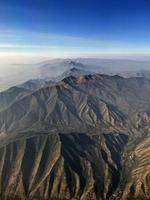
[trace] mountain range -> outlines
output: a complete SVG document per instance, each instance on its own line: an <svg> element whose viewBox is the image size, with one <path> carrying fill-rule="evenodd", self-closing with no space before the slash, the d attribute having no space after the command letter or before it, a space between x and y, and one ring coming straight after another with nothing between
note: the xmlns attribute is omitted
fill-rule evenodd
<svg viewBox="0 0 150 200"><path fill-rule="evenodd" d="M0 93L0 192L2 199L23 199L55 199L62 200L66 199L79 200L126 200L130 199L149 200L150 183L149 180L150 175L149 154L150 150L149 146L150 138L150 80L143 77L124 78L118 75L106 75L84 70L81 68L76 68L72 63L72 67L53 79L46 78L30 80L22 84L17 85Z"/></svg>

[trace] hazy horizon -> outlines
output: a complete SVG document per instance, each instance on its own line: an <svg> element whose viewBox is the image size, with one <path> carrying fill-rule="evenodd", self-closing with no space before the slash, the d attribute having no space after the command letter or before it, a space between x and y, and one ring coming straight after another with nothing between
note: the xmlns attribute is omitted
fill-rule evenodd
<svg viewBox="0 0 150 200"><path fill-rule="evenodd" d="M70 58L74 59L79 58L88 58L117 60L124 63L115 64L110 62L106 63L99 63L99 67L105 68L98 71L102 72L115 71L116 69L122 71L131 70L142 69L148 69L150 58L150 38L149 40L150 31L149 24L150 14L149 10L150 6L150 2L139 0L122 0L124 1L116 0L115 2L111 0L102 1L96 0L88 0L84 1L78 0L49 0L25 0L1 0L0 5L0 84L1 84L0 88L7 88L33 78L41 78L41 71L37 73L37 70L39 63L59 58ZM45 74L45 76L50 76L57 75L58 71L62 72L57 65L49 74ZM128 67L128 61L132 62L131 67ZM137 64L136 61L142 62L147 64ZM135 61L134 66L132 61Z"/></svg>
<svg viewBox="0 0 150 200"><path fill-rule="evenodd" d="M77 64L81 62L82 70L86 71L90 71L99 73L111 75L112 74L117 74L127 72L131 72L131 76L132 76L132 72L138 73L142 70L149 70L150 62L150 60L137 60L136 58L126 57L119 58L111 57L105 57L101 58L97 57L79 57L71 58L71 60L75 61L75 65L72 66L72 65L67 62L68 58L70 61L70 58L65 57L67 58L55 58L40 60L36 59L35 58L36 62L30 62L29 59L27 63L14 63L4 63L0 63L0 91L2 91L14 86L21 84L29 80L34 79L43 79L47 78L56 77L60 75L73 67L78 68L80 69L80 65Z"/></svg>

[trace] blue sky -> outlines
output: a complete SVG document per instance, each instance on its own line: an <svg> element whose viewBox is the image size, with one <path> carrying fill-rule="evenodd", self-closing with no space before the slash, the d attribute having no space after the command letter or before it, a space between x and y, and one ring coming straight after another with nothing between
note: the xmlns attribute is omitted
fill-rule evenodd
<svg viewBox="0 0 150 200"><path fill-rule="evenodd" d="M150 54L150 0L0 0L0 58L5 58L9 57L16 58L19 56L26 57L47 57L80 56L85 55L85 56L120 54Z"/></svg>

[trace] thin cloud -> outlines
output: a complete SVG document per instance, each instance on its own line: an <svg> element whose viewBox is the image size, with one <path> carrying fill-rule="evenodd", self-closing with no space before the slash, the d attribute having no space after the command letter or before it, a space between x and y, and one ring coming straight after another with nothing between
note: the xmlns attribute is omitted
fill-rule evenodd
<svg viewBox="0 0 150 200"><path fill-rule="evenodd" d="M48 45L54 44L60 44L60 46L77 46L86 45L93 46L106 45L106 41L102 40L101 41L98 37L97 39L74 36L64 35L52 34L44 33L40 33L25 31L15 31L11 30L11 31L6 30L2 31L1 29L0 34L0 41L1 43L6 42L8 43L8 41L12 43L18 42L19 43L30 42L38 44L43 44L48 43Z"/></svg>
<svg viewBox="0 0 150 200"><path fill-rule="evenodd" d="M139 54L143 53L144 54L149 54L150 50L149 46L137 44L129 44L125 42L108 40L103 39L99 37L97 39L89 38L84 38L76 36L63 35L43 33L39 33L27 31L5 30L0 30L0 56L1 60L15 60L28 60L27 58L43 59L46 58L64 57L89 56L113 55Z"/></svg>

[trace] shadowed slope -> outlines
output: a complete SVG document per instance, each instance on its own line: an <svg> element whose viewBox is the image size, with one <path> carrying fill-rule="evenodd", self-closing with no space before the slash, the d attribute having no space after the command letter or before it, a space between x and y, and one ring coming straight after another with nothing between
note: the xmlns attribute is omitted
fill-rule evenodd
<svg viewBox="0 0 150 200"><path fill-rule="evenodd" d="M84 200L99 199L106 199L111 196L116 189L118 185L120 177L120 160L121 152L128 139L128 137L122 134L118 135L114 135L110 134L101 136L96 135L92 137L86 134L81 134L73 133L71 134L56 134L35 136L27 139L27 138L20 139L0 148L0 178L1 176L0 184L1 195L7 199L27 198L29 199L38 198L46 199L54 197L61 199L80 199Z"/></svg>

